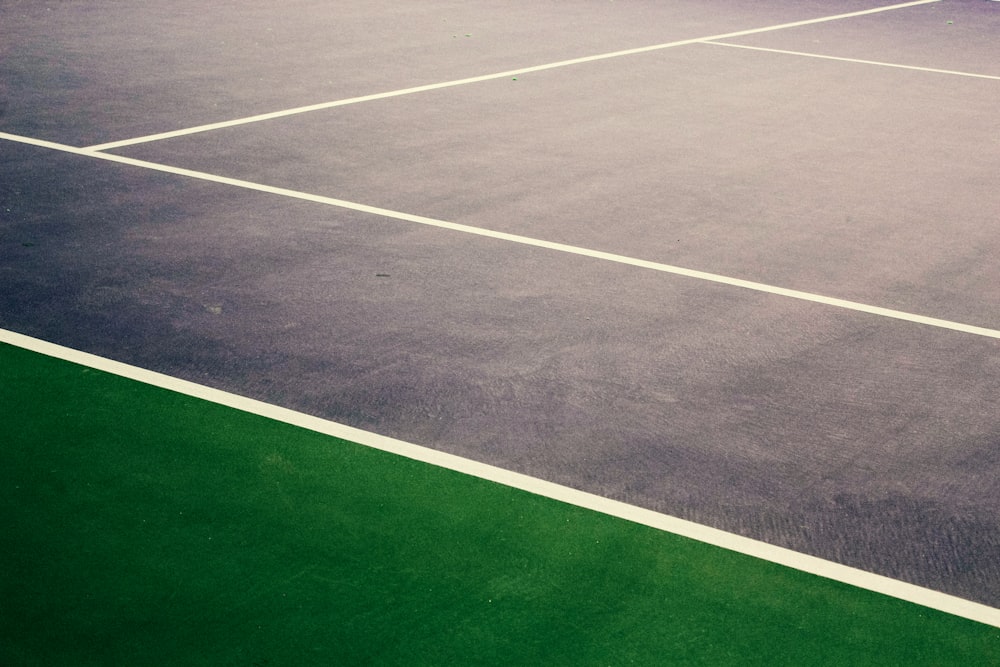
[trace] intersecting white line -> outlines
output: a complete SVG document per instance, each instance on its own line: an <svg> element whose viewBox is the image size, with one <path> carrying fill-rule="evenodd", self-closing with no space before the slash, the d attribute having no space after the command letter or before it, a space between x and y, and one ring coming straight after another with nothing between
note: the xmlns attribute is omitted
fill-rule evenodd
<svg viewBox="0 0 1000 667"><path fill-rule="evenodd" d="M1000 330L966 324L767 284L582 247L446 221L319 195L121 156L91 149L83 149L47 141L0 132L0 138L60 151L94 158L285 197L338 207L364 213L485 237L667 273L825 305L900 320L992 338L1000 340Z"/></svg>
<svg viewBox="0 0 1000 667"><path fill-rule="evenodd" d="M89 146L89 150L100 151L252 123L314 111L427 91L503 78L514 77L535 72L613 58L638 54L708 41L721 40L850 18L937 2L942 0L917 0L911 2L757 28L704 37L688 39L566 60L490 74L431 84L304 106L241 118Z"/></svg>

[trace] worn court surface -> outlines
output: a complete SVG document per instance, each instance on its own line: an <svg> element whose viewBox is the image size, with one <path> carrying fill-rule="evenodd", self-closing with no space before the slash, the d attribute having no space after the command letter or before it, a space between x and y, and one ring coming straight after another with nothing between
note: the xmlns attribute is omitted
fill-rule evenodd
<svg viewBox="0 0 1000 667"><path fill-rule="evenodd" d="M235 6L7 2L1 5L0 106L0 327L564 484L997 607L1000 603L1000 337L998 239L1000 148L994 115L1000 96L1000 2L947 0L765 31L759 29L884 6L889 2L594 2L565 3L337 3L241 3ZM429 89L159 139L149 135L426 85ZM653 45L661 48L530 71L525 68ZM712 274L680 275L674 266Z"/></svg>

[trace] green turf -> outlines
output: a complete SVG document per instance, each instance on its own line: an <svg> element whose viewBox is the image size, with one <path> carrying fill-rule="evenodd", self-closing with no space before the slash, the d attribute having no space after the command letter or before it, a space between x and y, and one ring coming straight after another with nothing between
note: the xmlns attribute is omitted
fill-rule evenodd
<svg viewBox="0 0 1000 667"><path fill-rule="evenodd" d="M504 487L0 344L0 528L0 664L7 665L749 665L982 665L1000 662L1000 630Z"/></svg>

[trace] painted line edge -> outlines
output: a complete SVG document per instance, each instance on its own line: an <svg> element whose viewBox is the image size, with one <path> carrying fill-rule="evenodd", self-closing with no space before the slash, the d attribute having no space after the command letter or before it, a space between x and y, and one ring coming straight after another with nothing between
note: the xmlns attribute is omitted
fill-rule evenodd
<svg viewBox="0 0 1000 667"><path fill-rule="evenodd" d="M815 53L780 49L740 44L709 39L700 42L704 44L779 54L789 55L842 62L868 65L930 73L950 75L991 80L1000 80L1000 76L953 70L940 69L886 62L844 57Z"/></svg>
<svg viewBox="0 0 1000 667"><path fill-rule="evenodd" d="M500 240L647 269L750 290L923 325L996 339L1000 339L1000 330L931 317L863 303L731 277L603 251L431 218L349 201L194 170L141 160L124 156L70 146L49 141L0 132L0 138L12 141L83 156L245 189L352 210L358 212Z"/></svg>

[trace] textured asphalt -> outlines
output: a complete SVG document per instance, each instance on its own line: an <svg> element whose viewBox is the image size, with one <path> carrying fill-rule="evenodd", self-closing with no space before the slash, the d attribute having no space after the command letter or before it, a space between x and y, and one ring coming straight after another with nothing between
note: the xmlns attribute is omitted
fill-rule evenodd
<svg viewBox="0 0 1000 667"><path fill-rule="evenodd" d="M1000 342L993 339L698 280L0 140L0 326L5 328L498 465L997 606L1000 601ZM113 149L116 154L996 329L1000 296L997 81L698 43ZM888 2L736 2L420 3L337 3L241 3L239 9L180 2L156 7L107 3L5 4L0 131L83 146L288 108L683 39L696 38L869 8ZM729 43L1000 76L1000 2L945 0L891 12L728 39Z"/></svg>

